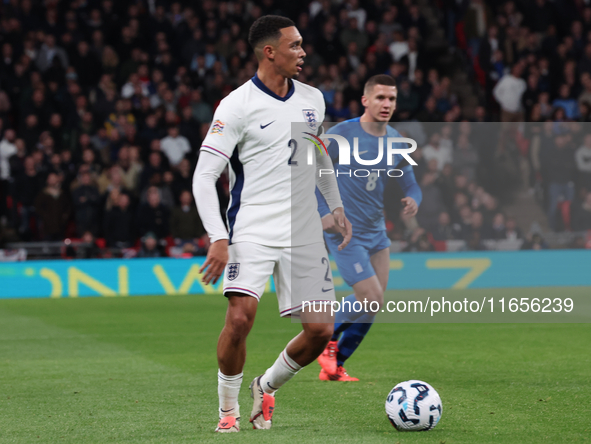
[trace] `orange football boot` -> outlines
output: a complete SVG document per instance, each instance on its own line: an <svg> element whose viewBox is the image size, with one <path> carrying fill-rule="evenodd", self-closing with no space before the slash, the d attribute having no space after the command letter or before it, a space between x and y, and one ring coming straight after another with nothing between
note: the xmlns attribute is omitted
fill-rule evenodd
<svg viewBox="0 0 591 444"><path fill-rule="evenodd" d="M275 396L265 393L260 385L261 375L253 380L250 386L251 396L253 399L253 408L250 419L254 429L270 429L272 424L272 418L274 410L275 400Z"/></svg>
<svg viewBox="0 0 591 444"><path fill-rule="evenodd" d="M239 432L239 419L231 416L221 418L215 432L224 433Z"/></svg>
<svg viewBox="0 0 591 444"><path fill-rule="evenodd" d="M343 366L338 366L336 374L332 375L327 374L323 368L319 375L319 379L325 381L359 381L359 378L351 377L344 368Z"/></svg>
<svg viewBox="0 0 591 444"><path fill-rule="evenodd" d="M328 375L336 375L337 371L337 351L338 353L337 341L330 341L325 349L322 353L317 359L323 371Z"/></svg>

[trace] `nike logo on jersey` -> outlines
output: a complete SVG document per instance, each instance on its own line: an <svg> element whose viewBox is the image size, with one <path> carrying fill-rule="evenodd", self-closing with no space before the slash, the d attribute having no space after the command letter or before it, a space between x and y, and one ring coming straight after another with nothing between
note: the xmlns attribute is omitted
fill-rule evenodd
<svg viewBox="0 0 591 444"><path fill-rule="evenodd" d="M328 289L326 289L322 288L322 292L328 292L334 290L332 288Z"/></svg>
<svg viewBox="0 0 591 444"><path fill-rule="evenodd" d="M264 129L276 121L273 121L265 125L260 124L260 128L263 129Z"/></svg>
<svg viewBox="0 0 591 444"><path fill-rule="evenodd" d="M364 154L368 152L368 150L366 150L358 153L359 155Z"/></svg>

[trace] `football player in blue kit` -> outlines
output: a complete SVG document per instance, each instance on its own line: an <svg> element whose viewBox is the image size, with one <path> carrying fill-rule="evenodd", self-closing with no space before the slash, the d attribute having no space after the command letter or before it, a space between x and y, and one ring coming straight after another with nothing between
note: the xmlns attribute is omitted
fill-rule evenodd
<svg viewBox="0 0 591 444"><path fill-rule="evenodd" d="M385 186L390 177L395 177L406 196L402 199L404 215L415 216L422 199L422 192L415 178L412 166L401 154L394 154L392 164L388 165L387 137L402 137L395 129L388 125L396 106L397 89L395 79L387 75L377 75L370 78L365 85L362 100L365 111L361 117L342 122L328 130L327 134L337 134L345 137L353 150L354 138L358 138L358 157L363 161L378 159L382 151L380 163L369 166L359 162L351 155L349 164L339 163L339 145L331 139L328 148L328 155L332 158L343 205L353 226L353 237L347 248L339 251L338 246L343 240L336 228L334 218L320 192L316 192L323 224L325 241L338 266L339 271L347 284L353 287L354 293L346 298L335 315L335 328L333 337L318 360L322 368L319 376L320 380L355 381L359 380L348 375L343 365L357 348L371 327L376 313L382 307L389 274L389 251L390 241L386 232L383 197ZM365 307L379 307L377 311L359 309L359 304L353 305L355 301L366 302ZM404 148L408 148L407 144L400 144Z"/></svg>

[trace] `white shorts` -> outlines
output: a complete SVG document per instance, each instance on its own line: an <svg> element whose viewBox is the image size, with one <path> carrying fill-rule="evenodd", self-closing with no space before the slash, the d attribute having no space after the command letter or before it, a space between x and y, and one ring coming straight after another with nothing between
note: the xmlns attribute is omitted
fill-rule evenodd
<svg viewBox="0 0 591 444"><path fill-rule="evenodd" d="M318 243L295 247L270 247L248 242L239 242L229 246L229 260L224 275L223 294L234 292L242 293L260 299L272 274L279 304L280 316L286 316L301 311L304 302L335 301L334 285L327 252L324 243Z"/></svg>

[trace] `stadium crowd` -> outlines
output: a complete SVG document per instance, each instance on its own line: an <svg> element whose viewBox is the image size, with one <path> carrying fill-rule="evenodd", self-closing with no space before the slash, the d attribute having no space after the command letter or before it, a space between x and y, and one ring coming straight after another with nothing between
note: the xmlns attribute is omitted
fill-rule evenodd
<svg viewBox="0 0 591 444"><path fill-rule="evenodd" d="M397 121L442 122L420 129L425 138L415 156L420 165L415 169L425 197L416 222L401 220L395 184L391 188L386 211L392 239L406 239L410 251L431 250L441 241L464 239L470 249L483 249L483 239L523 239L525 234L501 208L522 185L540 193L552 230L591 230L591 136L585 136L591 116L591 7L570 10L559 2L437 1L450 45L466 54L473 85L482 89L481 105L471 112L461 107L450 78L441 74L423 49L432 30L417 4L411 0L281 2L272 0L253 1L145 2L25 0L2 2L0 12L0 225L20 240L63 240L66 236L100 244L95 254L107 255L108 248L133 249L140 256L160 256L166 251L176 255L203 254L209 245L191 195L191 180L202 139L209 129L214 110L222 98L254 75L257 63L247 42L247 32L252 22L265 13L293 17L302 35L307 58L300 80L320 88L327 104L326 121L342 121L362 114L360 100L365 80L374 74L387 73L398 79ZM217 183L222 210L228 205L228 184L225 176ZM546 248L539 236L527 241L527 248ZM495 149L484 149L493 137ZM520 126L510 126L519 121L531 122Z"/></svg>

